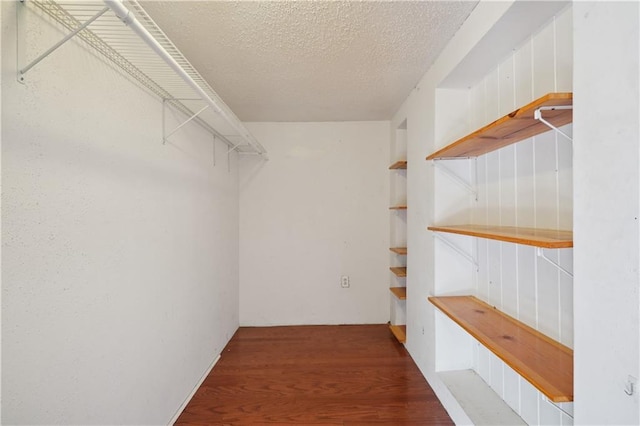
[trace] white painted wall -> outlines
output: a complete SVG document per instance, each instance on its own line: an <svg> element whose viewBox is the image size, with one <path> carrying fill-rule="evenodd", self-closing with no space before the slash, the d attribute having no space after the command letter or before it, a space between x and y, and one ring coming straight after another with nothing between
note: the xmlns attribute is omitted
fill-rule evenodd
<svg viewBox="0 0 640 426"><path fill-rule="evenodd" d="M212 167L212 138L195 125L188 125L165 146L161 144L161 104L74 42L68 43L28 73L25 86L16 82L16 12L19 2L2 2L2 283L2 422L6 424L166 424L238 327L238 170L233 156L230 174L224 162ZM61 33L33 13L25 15L29 44L26 56L31 59L61 38Z"/></svg>
<svg viewBox="0 0 640 426"><path fill-rule="evenodd" d="M0 72L0 194L2 193L2 118L2 97L3 77L4 73ZM0 423L2 418L2 405L1 401L2 397L2 380L0 379ZM2 376L2 343L0 338L0 377ZM0 219L0 259L2 259L2 246L1 241L2 231L2 222ZM2 45L2 30L0 27L0 49ZM2 211L2 197L0 196L0 216ZM2 7L0 7L0 26L2 21ZM0 271L0 290L2 287L2 275ZM2 305L2 291L0 291L0 308ZM1 314L0 316L0 330L1 328Z"/></svg>
<svg viewBox="0 0 640 426"><path fill-rule="evenodd" d="M576 424L640 424L640 414L637 387L634 396L627 396L623 390L628 376L640 377L640 344L639 284L640 252L639 237L640 145L640 90L639 86L640 26L640 8L637 2L576 2L574 6L575 36L575 108L574 112L575 214L575 416Z"/></svg>
<svg viewBox="0 0 640 426"><path fill-rule="evenodd" d="M240 324L245 325L333 324L352 323L385 323L389 317L388 263L389 225L388 196L389 122L343 122L339 123L248 123L247 127L269 151L269 162L243 160L241 167L240 192ZM349 275L352 287L346 289L340 288L340 275Z"/></svg>

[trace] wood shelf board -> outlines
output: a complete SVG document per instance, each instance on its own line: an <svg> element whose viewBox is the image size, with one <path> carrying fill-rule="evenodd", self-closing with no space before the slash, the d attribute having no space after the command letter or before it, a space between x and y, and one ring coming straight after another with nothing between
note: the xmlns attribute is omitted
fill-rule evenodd
<svg viewBox="0 0 640 426"><path fill-rule="evenodd" d="M396 162L389 166L389 170L394 170L407 169L407 160L400 160Z"/></svg>
<svg viewBox="0 0 640 426"><path fill-rule="evenodd" d="M400 300L406 300L406 287L391 287L390 290L394 295L394 296Z"/></svg>
<svg viewBox="0 0 640 426"><path fill-rule="evenodd" d="M393 334L400 343L405 343L406 341L406 325L389 325L390 329Z"/></svg>
<svg viewBox="0 0 640 426"><path fill-rule="evenodd" d="M391 272L393 272L396 276L401 277L406 277L407 268L405 267L390 267Z"/></svg>
<svg viewBox="0 0 640 426"><path fill-rule="evenodd" d="M476 157L551 130L548 126L534 118L534 111L540 107L561 106L567 106L572 105L572 93L549 93L460 139L428 156L426 160ZM542 117L558 128L572 122L572 109L563 110L548 110L542 112Z"/></svg>
<svg viewBox="0 0 640 426"><path fill-rule="evenodd" d="M428 227L428 230L439 232L451 233L496 240L538 247L545 248L569 248L573 247L573 232L564 230L541 229L533 228L464 224L466 225L454 225L432 226Z"/></svg>
<svg viewBox="0 0 640 426"><path fill-rule="evenodd" d="M407 205L396 205L398 206L392 206L388 208L391 210L405 210L407 209Z"/></svg>
<svg viewBox="0 0 640 426"><path fill-rule="evenodd" d="M391 247L389 250L399 255L407 255L407 248L405 247Z"/></svg>
<svg viewBox="0 0 640 426"><path fill-rule="evenodd" d="M448 297L428 297L429 301L529 382L553 402L573 402L573 350L553 340L541 333L472 296L450 296Z"/></svg>

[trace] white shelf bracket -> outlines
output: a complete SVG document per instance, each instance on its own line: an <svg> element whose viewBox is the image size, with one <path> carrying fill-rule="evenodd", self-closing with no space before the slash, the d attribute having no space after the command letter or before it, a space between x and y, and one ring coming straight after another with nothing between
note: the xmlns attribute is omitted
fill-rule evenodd
<svg viewBox="0 0 640 426"><path fill-rule="evenodd" d="M81 31L83 30L109 10L109 7L105 7L77 28L68 34L59 41L40 55L30 63L18 71L18 81L24 81L24 76L27 72L44 59L60 47L69 40L75 36Z"/></svg>
<svg viewBox="0 0 640 426"><path fill-rule="evenodd" d="M473 257L452 243L447 239L441 235L437 232L433 232L433 237L440 241L460 255L471 263L476 267L476 271L479 271L479 265Z"/></svg>
<svg viewBox="0 0 640 426"><path fill-rule="evenodd" d="M228 154L237 149L242 143L240 143L242 142L238 143L234 145L228 150Z"/></svg>
<svg viewBox="0 0 640 426"><path fill-rule="evenodd" d="M563 408L552 401L547 397L543 395L542 396L543 400L551 406L553 407L562 413L563 413L572 419L575 417L569 412L563 409ZM561 403L564 404L569 404L567 403Z"/></svg>
<svg viewBox="0 0 640 426"><path fill-rule="evenodd" d="M214 133L213 138L213 162L214 168L216 165L216 147L217 139L216 141L216 136Z"/></svg>
<svg viewBox="0 0 640 426"><path fill-rule="evenodd" d="M547 126L559 133L572 142L573 142L572 137L568 135L542 117L542 111L553 110L566 110L573 109L573 105L567 105L563 106L554 106L540 107L534 111L534 119L538 120Z"/></svg>
<svg viewBox="0 0 640 426"><path fill-rule="evenodd" d="M473 185L466 182L456 174L453 172L443 164L440 162L443 160L433 160L433 166L437 168L441 171L452 180L465 189L474 196L476 202L478 199L478 193L477 188Z"/></svg>
<svg viewBox="0 0 640 426"><path fill-rule="evenodd" d="M221 134L198 117L200 113L204 111L208 106L195 113L192 113L189 118L167 135L166 130L166 112L169 105L176 107L174 102L191 101L201 101L201 98L162 98L163 105L162 116L162 138L163 144L165 144L169 136L173 135L176 131L190 121L194 121L213 136L214 150L214 167L216 163L215 143L219 139L221 140L229 146L233 145L226 136L222 135ZM184 111L178 108L176 109L182 113L184 113ZM263 155L258 153L255 155Z"/></svg>
<svg viewBox="0 0 640 426"><path fill-rule="evenodd" d="M170 132L168 134L164 134L165 130L165 124L164 107L163 110L163 144L165 144L168 138L174 134L184 126L190 122L195 119L203 112L209 108L209 105L206 105L198 111L192 115L186 120ZM163 106L166 102L163 99Z"/></svg>
<svg viewBox="0 0 640 426"><path fill-rule="evenodd" d="M562 272L569 276L569 277L573 278L573 273L572 273L563 267L553 260L547 257L544 253L543 248L539 247L537 249L537 256L542 259L543 259L557 268Z"/></svg>

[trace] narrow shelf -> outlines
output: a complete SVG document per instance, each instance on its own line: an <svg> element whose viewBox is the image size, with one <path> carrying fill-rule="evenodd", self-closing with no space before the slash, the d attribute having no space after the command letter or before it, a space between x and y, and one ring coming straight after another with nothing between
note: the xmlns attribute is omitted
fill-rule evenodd
<svg viewBox="0 0 640 426"><path fill-rule="evenodd" d="M390 270L398 277L406 277L406 272L407 268L405 267L390 267Z"/></svg>
<svg viewBox="0 0 640 426"><path fill-rule="evenodd" d="M520 244L544 248L569 248L573 247L573 231L529 228L482 225L451 225L449 226L429 226L428 230L440 232L459 234Z"/></svg>
<svg viewBox="0 0 640 426"><path fill-rule="evenodd" d="M401 160L394 163L390 166L389 165L389 170L400 169L407 169L407 160Z"/></svg>
<svg viewBox="0 0 640 426"><path fill-rule="evenodd" d="M391 287L390 290L399 300L406 300L406 287Z"/></svg>
<svg viewBox="0 0 640 426"><path fill-rule="evenodd" d="M391 247L390 250L391 251L399 255L407 255L407 248L405 247Z"/></svg>
<svg viewBox="0 0 640 426"><path fill-rule="evenodd" d="M390 329L393 334L400 343L405 343L406 341L406 325L389 325Z"/></svg>
<svg viewBox="0 0 640 426"><path fill-rule="evenodd" d="M396 205L398 206L392 206L388 208L391 210L405 210L407 209L407 205Z"/></svg>
<svg viewBox="0 0 640 426"><path fill-rule="evenodd" d="M546 95L458 140L428 156L426 160L454 158L476 157L545 132L551 130L548 126L534 118L534 111L541 107L572 106L572 93L550 93ZM557 127L572 123L572 109L561 109L559 110L545 110L542 115L544 119Z"/></svg>
<svg viewBox="0 0 640 426"><path fill-rule="evenodd" d="M573 350L561 344L472 296L451 296L449 297L428 297L429 301L529 382L553 402L573 402Z"/></svg>

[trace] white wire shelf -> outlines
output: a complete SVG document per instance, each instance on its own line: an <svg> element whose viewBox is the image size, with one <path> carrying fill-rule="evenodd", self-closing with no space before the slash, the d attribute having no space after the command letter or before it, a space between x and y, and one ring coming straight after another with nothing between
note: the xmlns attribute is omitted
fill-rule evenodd
<svg viewBox="0 0 640 426"><path fill-rule="evenodd" d="M71 38L82 40L87 47L95 51L129 76L142 87L162 99L164 103L186 115L188 121L195 121L228 145L230 149L241 153L261 155L266 158L266 150L244 126L238 118L156 24L136 0L74 1L26 0L25 4L46 14L71 33L61 43ZM25 74L42 59L53 52L59 46L55 46L19 71Z"/></svg>

